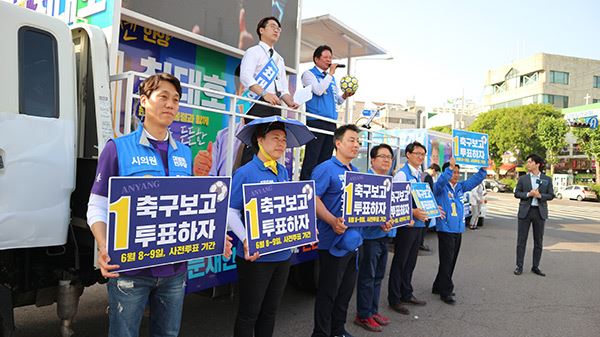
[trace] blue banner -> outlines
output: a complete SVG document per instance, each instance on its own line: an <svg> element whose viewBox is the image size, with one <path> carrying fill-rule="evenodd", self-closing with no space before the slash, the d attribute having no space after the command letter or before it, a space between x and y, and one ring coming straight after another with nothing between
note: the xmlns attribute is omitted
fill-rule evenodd
<svg viewBox="0 0 600 337"><path fill-rule="evenodd" d="M301 181L297 182L290 182L259 184L243 184L244 211L249 253L251 255L258 252L263 255L309 244L317 241L316 222L316 209L314 189L314 181Z"/></svg>
<svg viewBox="0 0 600 337"><path fill-rule="evenodd" d="M471 132L459 130L453 130L452 136L453 138L453 156L455 159L457 164L462 165L468 165L480 167L487 167L489 163L489 138L487 134Z"/></svg>
<svg viewBox="0 0 600 337"><path fill-rule="evenodd" d="M107 247L113 263L121 265L119 271L124 271L180 262L210 256L220 255L224 252L227 213L229 204L230 177L111 177L109 183L109 221L107 231Z"/></svg>
<svg viewBox="0 0 600 337"><path fill-rule="evenodd" d="M433 218L440 217L441 215L436 202L434 196L428 183L411 183L411 189L412 195L418 208L423 209L427 214L428 218Z"/></svg>
<svg viewBox="0 0 600 337"><path fill-rule="evenodd" d="M383 175L377 175L346 171L345 178L343 210L343 217L346 225L350 227L373 226L379 226L385 223L389 219L391 198L392 177Z"/></svg>
<svg viewBox="0 0 600 337"><path fill-rule="evenodd" d="M392 228L400 227L410 225L412 217L412 203L410 183L408 182L394 182L392 187L390 213L390 217L393 223Z"/></svg>

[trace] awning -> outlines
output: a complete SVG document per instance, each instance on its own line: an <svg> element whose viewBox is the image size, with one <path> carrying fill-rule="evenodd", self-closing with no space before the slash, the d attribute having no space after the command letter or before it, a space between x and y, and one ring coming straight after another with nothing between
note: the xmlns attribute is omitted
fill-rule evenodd
<svg viewBox="0 0 600 337"><path fill-rule="evenodd" d="M517 165L512 163L504 163L500 166L499 170L499 174L502 175L504 175L515 168L516 168Z"/></svg>
<svg viewBox="0 0 600 337"><path fill-rule="evenodd" d="M379 55L386 54L386 50L372 42L331 15L328 14L302 20L301 37L300 63L313 62L312 56L315 49L319 46L324 44L329 46L333 49L335 58L339 59Z"/></svg>

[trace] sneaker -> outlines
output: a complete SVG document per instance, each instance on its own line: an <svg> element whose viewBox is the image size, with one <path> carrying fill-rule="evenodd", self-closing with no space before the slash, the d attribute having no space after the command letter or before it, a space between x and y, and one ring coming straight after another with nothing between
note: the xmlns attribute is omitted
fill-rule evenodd
<svg viewBox="0 0 600 337"><path fill-rule="evenodd" d="M376 332L380 332L382 331L382 327L372 318L374 317L370 317L366 319L362 319L357 316L355 317L354 323L359 326L360 326L369 331Z"/></svg>
<svg viewBox="0 0 600 337"><path fill-rule="evenodd" d="M381 314L377 313L372 316L372 317L379 325L384 326L388 325L390 324L390 320L388 317L380 315Z"/></svg>

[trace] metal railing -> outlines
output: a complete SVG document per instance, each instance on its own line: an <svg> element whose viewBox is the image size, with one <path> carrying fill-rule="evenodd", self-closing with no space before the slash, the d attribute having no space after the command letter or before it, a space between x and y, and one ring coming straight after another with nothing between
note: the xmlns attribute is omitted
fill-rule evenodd
<svg viewBox="0 0 600 337"><path fill-rule="evenodd" d="M234 140L236 125L236 118L242 118L255 119L260 117L242 114L238 110L238 101L246 101L274 108L281 109L282 116L290 119L290 113L295 114L293 118L305 123L307 117L341 125L345 123L304 111L283 106L275 106L263 101L256 100L238 95L203 87L182 83L181 87L223 97L229 99L229 109L220 109L180 102L180 107L196 109L228 116L228 126L226 160L226 171L229 176L233 173ZM128 71L110 76L111 84L116 93L115 98L113 116L113 128L116 136L127 134L132 131L133 113L134 100L139 100L140 96L134 92L135 79L144 79L150 75L140 72ZM396 150L400 150L401 139L382 130L372 130L359 126L364 143L367 143L367 154L371 144L378 144L385 142ZM294 161L293 166L293 179L298 180L300 169L300 148L295 148L293 154ZM333 135L333 132L313 127L307 127L314 133ZM397 158L401 151L396 151ZM124 82L124 86L118 85Z"/></svg>

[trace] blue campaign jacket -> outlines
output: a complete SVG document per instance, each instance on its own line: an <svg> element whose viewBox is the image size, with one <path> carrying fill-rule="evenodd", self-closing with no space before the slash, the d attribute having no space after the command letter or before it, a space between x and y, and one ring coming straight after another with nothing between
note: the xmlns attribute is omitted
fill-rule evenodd
<svg viewBox="0 0 600 337"><path fill-rule="evenodd" d="M442 207L445 213L445 218L436 218L436 230L441 232L456 233L463 233L465 228L464 219L464 209L462 199L464 192L470 191L482 182L486 176L486 171L482 168L474 175L465 181L458 182L453 190L449 181L452 177L453 171L448 167L439 177L434 186L434 194L437 204Z"/></svg>
<svg viewBox="0 0 600 337"><path fill-rule="evenodd" d="M336 82L335 78L333 78L326 92L322 96L314 95L310 100L306 102L306 111L315 114L325 117L333 119L337 119L338 116L336 108L336 97L337 93ZM309 70L314 74L318 82L322 81L326 77L316 66ZM316 119L311 117L307 117L307 120Z"/></svg>
<svg viewBox="0 0 600 337"><path fill-rule="evenodd" d="M116 147L119 164L119 176L166 176L166 174L159 151L155 149L144 134L142 125L135 132L113 139ZM175 141L171 135L169 138L168 157L168 166L169 176L191 176L193 162L190 148L182 143Z"/></svg>

